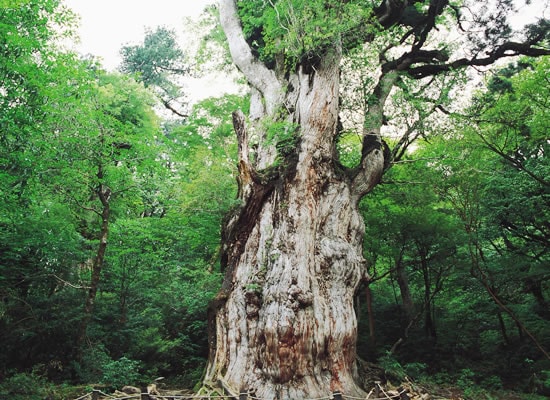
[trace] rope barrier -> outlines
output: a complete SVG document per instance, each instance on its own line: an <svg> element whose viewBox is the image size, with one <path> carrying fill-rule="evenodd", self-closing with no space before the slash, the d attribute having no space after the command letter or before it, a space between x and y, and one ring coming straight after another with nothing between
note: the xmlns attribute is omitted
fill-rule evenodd
<svg viewBox="0 0 550 400"><path fill-rule="evenodd" d="M91 392L74 399L75 400L81 400L87 397L88 396L92 395L92 392Z"/></svg>
<svg viewBox="0 0 550 400"><path fill-rule="evenodd" d="M152 396L156 398L167 398L176 400L181 399L217 399L222 398L226 399L228 398L232 398L234 397L229 395L223 396L219 395L215 396L205 395L195 395L191 396L179 395L159 395L155 394L147 393L147 395ZM124 399L126 398L115 398L118 400Z"/></svg>
<svg viewBox="0 0 550 400"><path fill-rule="evenodd" d="M372 393L372 389L369 393L366 398L364 397L357 397L345 395L342 395L344 398L352 400L386 400L394 398L396 396L400 396L408 391L405 389L395 394L391 394L391 395L387 393L382 389L383 394L384 393L385 397L370 398L370 394Z"/></svg>
<svg viewBox="0 0 550 400"><path fill-rule="evenodd" d="M308 399L302 399L305 400L331 400L334 398L329 396L330 397L323 397ZM247 398L253 400L264 400L264 399L256 397L249 395L248 394ZM363 400L365 399L360 399Z"/></svg>
<svg viewBox="0 0 550 400"><path fill-rule="evenodd" d="M122 400L124 398L118 398L114 396L112 396L103 392L99 390L97 390L95 391L100 393L100 394L109 398ZM135 397L135 395L131 397L131 398Z"/></svg>
<svg viewBox="0 0 550 400"><path fill-rule="evenodd" d="M146 393L135 394L124 397L118 397L107 394L96 389L94 392L90 392L73 400L82 400L89 396L93 396L94 393L98 393L110 399L125 400L140 398L144 395L151 396L158 399L170 399L174 400L193 399L233 399L235 396L227 395L193 395L189 396L183 395L165 395ZM389 394L385 392L383 388L379 385L380 388L385 397L371 398L372 390L368 393L366 397L359 397L347 395L339 393L340 397L348 400L386 400L394 398L396 396L400 396L408 391L404 389L395 394ZM334 396L329 396L327 397L322 397L307 399L302 400L334 400ZM246 395L247 400L264 400L264 399L249 395L245 393L240 393Z"/></svg>
<svg viewBox="0 0 550 400"><path fill-rule="evenodd" d="M100 395L109 398L115 398L115 397L105 393L100 390L96 389L95 388L91 394L92 396L92 400L95 400L99 394Z"/></svg>

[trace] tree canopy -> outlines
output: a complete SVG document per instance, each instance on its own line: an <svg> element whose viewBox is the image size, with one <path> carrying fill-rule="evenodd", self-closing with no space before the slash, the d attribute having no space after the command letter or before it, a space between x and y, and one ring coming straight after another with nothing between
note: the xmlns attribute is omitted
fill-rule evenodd
<svg viewBox="0 0 550 400"><path fill-rule="evenodd" d="M185 117L184 104L182 104L184 97L179 82L181 77L189 73L189 68L186 64L185 55L177 43L175 32L164 27L159 27L154 31L147 31L142 45L124 46L120 51L122 59L121 71L125 73L136 74L137 79L143 82L145 86L153 88L163 105L175 114L181 117Z"/></svg>

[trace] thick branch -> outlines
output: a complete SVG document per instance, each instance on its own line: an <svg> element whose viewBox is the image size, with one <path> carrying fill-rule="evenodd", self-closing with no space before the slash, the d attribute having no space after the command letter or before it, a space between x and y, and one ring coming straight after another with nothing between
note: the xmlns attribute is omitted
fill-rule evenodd
<svg viewBox="0 0 550 400"><path fill-rule="evenodd" d="M407 5L407 1L401 0L383 0L379 6L375 8L374 12L376 17L378 21L383 27L387 28L399 22L402 18L405 9Z"/></svg>
<svg viewBox="0 0 550 400"><path fill-rule="evenodd" d="M550 55L550 49L535 47L530 43L507 42L498 47L494 51L487 53L487 57L462 58L449 63L434 64L430 64L412 67L416 63L427 61L421 58L415 58L415 54L408 54L409 58L402 64L400 69L407 71L411 77L418 79L439 74L458 69L470 66L487 66L494 63L501 58L517 56L521 55L534 57L541 56ZM401 58L405 61L405 55Z"/></svg>
<svg viewBox="0 0 550 400"><path fill-rule="evenodd" d="M416 38L416 42L414 46L415 49L420 49L425 43L427 39L429 33L435 28L436 24L436 18L441 15L443 11L448 4L449 0L431 0L427 15L426 17L421 20L421 24L425 26L417 25L413 26L413 31L420 28L420 32ZM414 9L414 5L412 8Z"/></svg>
<svg viewBox="0 0 550 400"><path fill-rule="evenodd" d="M389 165L391 154L386 144L382 141L381 134L381 128L383 124L384 117L383 113L385 104L390 94L392 89L399 77L398 73L394 71L384 71L377 84L369 101L369 109L365 116L363 131L362 156L360 164L353 172L352 188L353 194L358 201L379 183L385 168Z"/></svg>
<svg viewBox="0 0 550 400"><path fill-rule="evenodd" d="M254 56L248 44L245 39L239 17L237 13L236 0L220 0L220 21L228 41L231 55L234 62L238 69L243 73L250 85L260 91L265 99L266 110L268 114L272 114L280 103L282 96L281 85L276 76L274 71L268 68Z"/></svg>
<svg viewBox="0 0 550 400"><path fill-rule="evenodd" d="M394 70L397 71L411 71L411 66L420 63L425 63L431 66L435 63L448 61L448 56L445 52L437 50L424 50L418 49L406 53L397 59L386 63L382 66L382 71L387 72Z"/></svg>
<svg viewBox="0 0 550 400"><path fill-rule="evenodd" d="M394 71L383 71L376 86L373 90L373 94L369 100L369 104L368 113L366 114L363 129L363 136L375 132L380 138L380 130L384 120L384 106L391 92L399 77L398 73Z"/></svg>
<svg viewBox="0 0 550 400"><path fill-rule="evenodd" d="M367 154L364 155L361 161L359 169L352 182L352 193L356 202L359 202L363 196L369 192L380 182L384 169L384 153L381 142L379 142L379 147L374 149Z"/></svg>

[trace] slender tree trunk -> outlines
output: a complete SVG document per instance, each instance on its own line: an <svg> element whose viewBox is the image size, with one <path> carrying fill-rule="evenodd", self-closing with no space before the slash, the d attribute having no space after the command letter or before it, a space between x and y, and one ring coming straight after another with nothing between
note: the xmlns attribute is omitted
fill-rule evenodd
<svg viewBox="0 0 550 400"><path fill-rule="evenodd" d="M541 280L534 278L530 278L525 280L526 289L533 297L536 301L539 307L537 314L546 320L550 320L550 303L546 300L544 296L543 283Z"/></svg>
<svg viewBox="0 0 550 400"><path fill-rule="evenodd" d="M488 274L483 269L482 264L485 260L479 244L476 239L470 238L469 251L472 264L471 274L480 282L494 302L499 308L511 317L518 329L518 334L523 341L524 332L533 343L549 361L550 359L550 354L542 345L534 335L522 322L517 316L512 309L510 309L498 295L491 283Z"/></svg>
<svg viewBox="0 0 550 400"><path fill-rule="evenodd" d="M374 345L376 341L375 330L375 322L372 304L372 293L369 285L367 283L365 290L366 299L368 315L369 325L369 336L371 345Z"/></svg>
<svg viewBox="0 0 550 400"><path fill-rule="evenodd" d="M239 199L242 205L226 222L222 235L222 267L226 270L222 288L209 309L210 346L211 350L205 385L221 385L235 395L244 389L265 400L285 398L327 398L336 390L351 396L365 395L357 383L356 352L357 323L353 303L355 292L362 279L368 278L362 252L364 226L358 207L359 200L379 182L384 163L380 142L371 147L355 170L346 170L337 163L336 147L338 112L340 57L338 46L327 50L314 64L302 64L282 82L275 73L255 61L245 43L236 17L234 0L222 0L220 12L235 63L247 77L252 88L251 123L260 140L253 163L249 156L248 133L243 113L234 112L234 125L239 141ZM286 139L271 144L257 121L268 118L281 122L280 114L286 115L280 129Z"/></svg>
<svg viewBox="0 0 550 400"><path fill-rule="evenodd" d="M97 193L102 205L101 213L100 214L102 223L100 232L99 245L95 257L93 258L90 284L85 303L84 310L84 314L81 320L77 341L77 360L80 360L82 356L83 346L86 340L88 326L92 316L104 261L107 246L109 229L110 205L109 201L110 195L110 190L101 184L97 191ZM101 174L101 168L99 174Z"/></svg>
<svg viewBox="0 0 550 400"><path fill-rule="evenodd" d="M508 346L510 343L509 337L508 337L506 325L502 315L502 312L498 311L497 314L497 316L503 339L506 346Z"/></svg>
<svg viewBox="0 0 550 400"><path fill-rule="evenodd" d="M396 262L396 269L395 267L396 278L400 291L403 310L404 310L406 318L406 326L415 318L415 308L410 289L407 272L404 265L403 260L404 246L403 246L400 253L399 257Z"/></svg>
<svg viewBox="0 0 550 400"><path fill-rule="evenodd" d="M424 325L426 337L430 339L435 340L437 336L435 323L433 317L433 297L431 291L431 285L430 272L428 264L427 255L423 249L419 249L421 265L422 273L423 271L424 287L424 315L425 325Z"/></svg>

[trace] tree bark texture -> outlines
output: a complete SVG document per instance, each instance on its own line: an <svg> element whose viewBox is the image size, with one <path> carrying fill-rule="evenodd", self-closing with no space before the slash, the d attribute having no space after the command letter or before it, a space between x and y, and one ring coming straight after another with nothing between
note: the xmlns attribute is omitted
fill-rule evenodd
<svg viewBox="0 0 550 400"><path fill-rule="evenodd" d="M234 125L239 141L239 198L241 205L227 220L223 229L221 263L226 275L221 290L209 307L209 320L211 353L204 384L220 385L236 394L244 390L262 399L327 398L336 390L351 396L365 395L356 380L356 348L357 326L353 303L355 291L366 276L366 268L362 253L364 226L357 206L361 197L373 188L382 174L384 158L381 146L374 146L364 155L360 166L351 172L338 165L335 144L337 137L340 60L340 52L337 46L326 51L314 65L302 64L283 80L252 57L242 35L233 0L223 0L220 11L222 24L227 34L234 62L247 78L253 92L249 127L241 112L234 113ZM291 139L291 148L283 148L284 143L271 143L261 125L266 118L274 121L285 115L281 129L297 128ZM259 139L253 161L250 155L249 130Z"/></svg>
<svg viewBox="0 0 550 400"><path fill-rule="evenodd" d="M233 62L249 82L251 97L251 109L248 121L241 112L234 112L234 125L239 141L238 207L225 221L222 231L221 265L225 275L221 290L209 306L209 338L211 351L204 385L220 385L234 394L245 390L264 400L329 398L335 390L349 396L365 395L356 379L356 347L357 326L353 304L354 294L362 280L368 279L362 252L364 226L358 207L359 200L377 184L391 155L380 137L386 103L393 87L399 83L403 74L416 79L443 74L462 67L489 65L501 58L522 54L534 56L550 53L536 45L547 35L542 32L523 43L503 42L481 57L451 59L446 50L429 47L429 35L436 27L437 19L448 5L447 1L430 1L426 13L416 13L416 22L406 20L405 1L383 1L373 12L384 29L399 24L412 27L401 38L399 55L390 55L393 45L379 52L380 69L377 82L371 94L362 132L363 140L361 162L354 168L345 168L338 161L337 151L341 50L337 37L319 47L315 54L306 53L291 66L285 64L284 54L279 54L267 65L254 55L244 36L237 10L237 0L219 0L220 21L227 38ZM407 137L400 139L393 153L402 152L410 142ZM367 44L369 35L357 29L362 41ZM461 15L455 11L457 22L460 27Z"/></svg>

